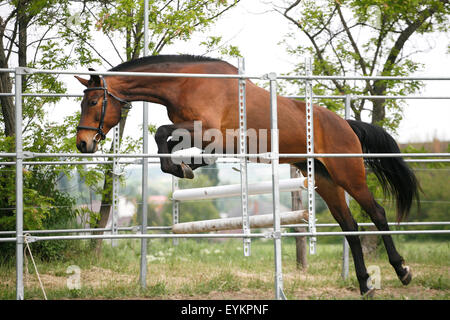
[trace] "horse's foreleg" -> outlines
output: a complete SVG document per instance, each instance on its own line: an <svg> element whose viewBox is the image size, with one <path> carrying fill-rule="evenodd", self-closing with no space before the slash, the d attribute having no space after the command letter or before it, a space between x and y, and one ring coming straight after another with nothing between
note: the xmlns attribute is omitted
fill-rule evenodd
<svg viewBox="0 0 450 320"><path fill-rule="evenodd" d="M207 166L212 164L215 162L208 159L201 158L201 162L197 160L193 157L190 158L192 159L186 159L182 162L189 166L192 170L193 171L200 167ZM167 145L168 143L168 148L170 153L172 153L174 147L178 145L179 143L178 141L174 141L171 139L169 139ZM190 146L194 148L194 145Z"/></svg>
<svg viewBox="0 0 450 320"><path fill-rule="evenodd" d="M174 146L170 146L169 149L168 138L172 135L175 130L182 128L181 124L175 124L173 125L164 125L158 128L155 135L155 140L157 144L159 154L166 154L171 153ZM160 158L161 164L161 169L163 172L171 174L180 178L193 178L192 169L182 162L179 164L174 163L171 158L163 157Z"/></svg>

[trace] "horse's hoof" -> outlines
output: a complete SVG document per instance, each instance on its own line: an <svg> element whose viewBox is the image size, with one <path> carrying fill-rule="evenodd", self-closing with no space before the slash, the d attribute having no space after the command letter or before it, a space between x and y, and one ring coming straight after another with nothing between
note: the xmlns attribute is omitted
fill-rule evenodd
<svg viewBox="0 0 450 320"><path fill-rule="evenodd" d="M187 165L182 162L181 165L181 166L183 173L183 177L188 179L192 179L194 178L194 174L191 168Z"/></svg>
<svg viewBox="0 0 450 320"><path fill-rule="evenodd" d="M362 295L362 299L365 300L371 299L373 298L375 294L375 290L377 290L373 287L368 290L368 291L363 294Z"/></svg>
<svg viewBox="0 0 450 320"><path fill-rule="evenodd" d="M412 279L412 274L411 270L409 266L405 266L406 272L406 274L401 278L400 279L403 285L408 285Z"/></svg>

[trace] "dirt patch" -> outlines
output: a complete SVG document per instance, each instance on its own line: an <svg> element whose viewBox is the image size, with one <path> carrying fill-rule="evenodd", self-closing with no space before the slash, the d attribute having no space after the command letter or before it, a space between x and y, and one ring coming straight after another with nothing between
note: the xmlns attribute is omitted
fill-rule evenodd
<svg viewBox="0 0 450 320"><path fill-rule="evenodd" d="M227 273L221 269L200 269L193 272L192 268L158 268L153 265L148 271L148 284L149 290L141 292L139 285L139 275L122 272L96 266L80 271L82 289L88 289L82 292L82 297L89 299L146 299L189 300L269 300L274 299L273 283L274 279L273 271L261 272L254 272L237 268ZM289 299L298 300L325 299L360 299L359 289L354 274L350 273L350 279L344 282L340 277L340 270L330 268L329 272L321 272L327 268L317 268L306 271L300 271L293 267L285 267L283 275L285 293ZM411 264L413 275L413 280L409 286L402 286L389 265L382 265L382 276L381 289L376 291L374 299L404 299L409 300L449 299L448 278L449 267L426 266L419 264ZM67 281L70 276L63 271L49 271L40 274L45 291L58 290L67 290ZM35 289L40 291L36 273L25 273L25 290ZM0 280L0 284L13 288L15 284L14 278L8 277ZM71 298L70 294L59 293L58 298ZM89 289L104 289L99 296ZM222 287L221 282L226 283L226 287ZM438 277L431 277L432 274L442 276ZM31 298L41 299L40 295ZM315 265L321 267L322 263Z"/></svg>
<svg viewBox="0 0 450 320"><path fill-rule="evenodd" d="M137 282L137 277L119 273L111 270L93 266L93 267L88 270L81 270L80 275L80 284L94 288L94 289L103 287L111 283L117 284L128 285ZM71 274L64 274L58 275L52 272L45 274L40 274L40 277L43 284L44 288L67 288L67 282ZM34 273L30 274L25 272L24 277L24 283L25 287L30 287L39 286L38 276Z"/></svg>

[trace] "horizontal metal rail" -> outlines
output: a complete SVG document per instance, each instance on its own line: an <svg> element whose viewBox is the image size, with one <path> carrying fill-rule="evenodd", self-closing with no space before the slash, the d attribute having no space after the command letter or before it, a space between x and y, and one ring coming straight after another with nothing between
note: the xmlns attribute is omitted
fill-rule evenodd
<svg viewBox="0 0 450 320"><path fill-rule="evenodd" d="M82 97L85 95L83 94L79 94L65 93L67 94L62 93L58 94L59 93L24 93L23 92L22 97L58 97L63 98L77 97ZM15 94L13 93L0 93L0 96L10 96L15 97Z"/></svg>
<svg viewBox="0 0 450 320"><path fill-rule="evenodd" d="M112 228L88 228L84 229L64 229L42 230L24 230L24 233L35 234L41 234L64 233L83 233L106 232L110 232ZM141 230L141 226L132 226L128 227L120 227L116 229L121 232L128 231L138 232ZM173 228L170 226L150 226L145 229L150 231L165 230L170 230ZM0 231L0 235L15 235L17 231Z"/></svg>
<svg viewBox="0 0 450 320"><path fill-rule="evenodd" d="M393 99L404 100L402 99L425 100L429 99L432 100L443 100L450 99L450 96L416 96L384 95L350 95L351 100L362 99ZM43 97L76 98L80 98L84 96L84 94L70 93L25 93L21 95L24 97ZM338 95L313 95L312 98L315 99L346 99L346 96ZM282 97L293 99L304 99L307 97L303 95L288 95ZM13 97L16 95L13 93L0 93L0 96L8 96Z"/></svg>
<svg viewBox="0 0 450 320"><path fill-rule="evenodd" d="M401 76L329 76L313 75L311 76L305 75L289 76L277 75L277 80L307 80L311 81L318 80L360 80L364 81L371 80L385 80L408 81L445 81L450 80L450 77L446 76L405 76L407 77Z"/></svg>
<svg viewBox="0 0 450 320"><path fill-rule="evenodd" d="M25 236L28 242L58 240L70 240L93 239L141 239L146 238L151 239L166 238L272 238L279 237L324 236L346 236L375 235L389 235L434 234L450 234L450 230L403 230L399 231L357 231L323 232L306 232L284 233L274 234L273 232L263 233L249 233L251 234L235 233L231 234L225 233L191 234L120 234L98 235L80 235L58 236ZM11 242L16 241L16 238L0 238L0 242Z"/></svg>
<svg viewBox="0 0 450 320"><path fill-rule="evenodd" d="M156 154L152 153L144 154L102 154L104 153L96 154L61 153L44 153L24 152L23 154L24 158L41 158L58 157L63 158L67 157L82 158L106 158L110 157L123 158L171 158L175 159L192 158L196 159L207 158L259 158L267 160L270 160L275 157L275 153L245 154L173 154ZM312 154L302 153L280 153L276 155L281 158L361 158L373 158L406 157L429 157L433 158L450 157L450 153L369 153L316 153ZM16 157L16 153L0 153L0 157Z"/></svg>
<svg viewBox="0 0 450 320"><path fill-rule="evenodd" d="M23 161L23 165L79 165L102 164L112 164L114 161ZM418 163L429 163L450 162L450 159L404 159L405 162ZM220 159L216 160L216 163L222 163L224 164L231 163L229 164L241 162L237 159L228 158L224 159ZM129 164L142 164L142 160L138 159L133 161L120 161L118 165ZM148 159L148 163L153 164L160 164L160 159ZM0 165L14 165L17 163L14 161L7 161L3 162L0 162ZM0 157L1 159L1 152Z"/></svg>
<svg viewBox="0 0 450 320"><path fill-rule="evenodd" d="M109 228L88 228L84 229L65 229L43 230L24 230L24 233L35 234L67 233L82 233L105 232L109 232L112 230ZM444 221L442 222L399 222L401 223L393 222L389 222L387 225L397 227L420 226L429 226L450 225L450 221ZM155 231L159 230L164 231L168 231L172 230L172 226L151 226L146 229L150 231ZM129 227L119 227L118 230L122 232L126 231L139 232L142 226L131 226ZM339 227L339 224L335 223L318 223L315 227ZM284 228L307 227L309 224L288 224L281 226ZM17 231L0 231L0 235L15 235ZM372 223L358 223L358 226L376 226Z"/></svg>
<svg viewBox="0 0 450 320"><path fill-rule="evenodd" d="M446 99L450 99L450 96L410 96L378 95L350 95L351 100L364 99L397 99L401 100L406 99L419 99L417 100L435 99L439 100L441 99L445 100ZM315 99L341 99L345 100L347 98L346 95L313 95L312 98ZM305 99L307 96L299 95L290 95L283 97L294 99Z"/></svg>
<svg viewBox="0 0 450 320"><path fill-rule="evenodd" d="M83 165L106 164L112 164L114 161L53 161L24 161L22 165ZM404 159L405 162L414 163L431 163L450 162L450 159ZM142 164L142 160L137 160L133 161L120 161L118 165L131 164ZM17 163L14 161L7 161L3 162L0 162L0 165L14 165ZM148 162L150 164L160 164L160 159L149 159ZM226 160L236 160L234 161L224 161L218 163L237 163L241 162L237 159L228 159Z"/></svg>
<svg viewBox="0 0 450 320"><path fill-rule="evenodd" d="M443 222L399 222L401 223L395 222L389 222L388 225L391 226L395 227L420 226L425 226L450 225L450 221L447 221ZM324 223L320 224L320 223L315 225L318 227L340 227L340 225L336 223ZM290 225L284 225L283 228L307 227L309 225L307 224L292 224ZM375 224L373 223L358 223L358 227L365 226L375 226Z"/></svg>
<svg viewBox="0 0 450 320"><path fill-rule="evenodd" d="M223 74L208 74L186 73L168 73L146 72L136 72L114 71L102 71L70 70L49 70L26 68L22 68L27 75L38 74L50 74L73 75L92 75L115 76L159 77L194 78L201 78L224 79L254 79L267 80L267 74L259 75L255 75ZM5 72L12 73L16 70L7 69L6 71L2 71L5 69L0 69L0 72Z"/></svg>
<svg viewBox="0 0 450 320"><path fill-rule="evenodd" d="M418 81L445 81L450 80L450 76L367 76L333 76L311 75L297 75L293 76L279 75L272 75L272 79L269 79L268 74L259 75L239 74L207 74L185 73L166 73L144 72L130 72L108 71L97 71L75 70L50 70L27 68L21 68L25 74L52 74L75 75L88 75L121 76L159 77L171 77L194 78L208 78L231 79L249 79L274 80L273 77L278 80L307 80L309 81L316 80L377 80ZM8 68L10 69L0 69L0 72L14 73L15 69Z"/></svg>

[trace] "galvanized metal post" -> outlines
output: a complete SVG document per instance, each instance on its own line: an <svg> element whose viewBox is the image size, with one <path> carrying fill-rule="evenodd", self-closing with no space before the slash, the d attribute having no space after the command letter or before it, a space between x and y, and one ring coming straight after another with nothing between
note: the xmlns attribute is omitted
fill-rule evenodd
<svg viewBox="0 0 450 320"><path fill-rule="evenodd" d="M349 245L347 240L345 236L343 238L343 248L342 267L342 271L341 275L344 280L348 279L349 271ZM346 120L351 118L350 117L351 95L347 94L345 98L345 113L344 117ZM345 192L345 195L347 206L349 206L349 202L350 198L347 192Z"/></svg>
<svg viewBox="0 0 450 320"><path fill-rule="evenodd" d="M172 199L172 225L178 224L179 222L179 201L174 199ZM173 176L172 177L172 194L177 190L179 190L179 182L177 177ZM179 239L177 238L173 238L173 244L174 246L178 245L179 241Z"/></svg>
<svg viewBox="0 0 450 320"><path fill-rule="evenodd" d="M16 300L24 300L23 265L24 261L23 250L24 239L23 234L23 153L22 130L22 75L25 74L25 69L21 67L15 68L15 114L16 126L15 130L16 156Z"/></svg>
<svg viewBox="0 0 450 320"><path fill-rule="evenodd" d="M239 153L243 154L247 153L247 130L246 107L246 79L239 79ZM247 236L250 232L250 227L248 209L248 187L247 164L247 158L241 158L240 161L241 194L241 205L243 233ZM251 238L243 238L243 246L244 256L251 256ZM245 63L243 58L238 58L238 66L239 74L242 75L245 73Z"/></svg>
<svg viewBox="0 0 450 320"><path fill-rule="evenodd" d="M307 154L314 154L314 130L313 117L312 80L308 79L305 82L306 110L306 127L307 149ZM314 234L316 231L315 206L315 199L314 158L307 158L308 198L308 204L309 220L308 218L309 231ZM310 56L305 59L306 76L312 76L312 60ZM314 236L310 236L310 254L316 254L316 246L317 238Z"/></svg>
<svg viewBox="0 0 450 320"><path fill-rule="evenodd" d="M351 109L351 104L352 96L348 94L345 97L345 112L344 117L346 120L350 119Z"/></svg>
<svg viewBox="0 0 450 320"><path fill-rule="evenodd" d="M143 234L147 233L147 219L148 209L147 205L148 191L148 162L146 158L142 158L142 212L141 233ZM141 253L140 276L140 283L142 288L146 288L147 262L147 239L142 237L141 242ZM146 154L148 153L148 103L144 101L143 106L143 153ZM149 5L148 0L144 0L144 46L143 48L144 56L148 55L148 23Z"/></svg>
<svg viewBox="0 0 450 320"><path fill-rule="evenodd" d="M119 158L113 156L113 191L112 205L111 228L111 233L115 235L118 233L118 218L119 196L119 181L120 173L119 162ZM113 132L113 153L115 154L119 153L120 134L120 123L114 127ZM117 245L117 239L112 239L110 244L114 247L118 246Z"/></svg>
<svg viewBox="0 0 450 320"><path fill-rule="evenodd" d="M270 94L271 116L271 153L272 175L273 214L274 226L273 234L274 242L275 278L275 298L278 300L286 299L283 290L282 260L281 241L280 214L279 205L280 207L279 181L279 139L278 128L277 105L277 75L274 73L269 73L268 78L270 81Z"/></svg>

